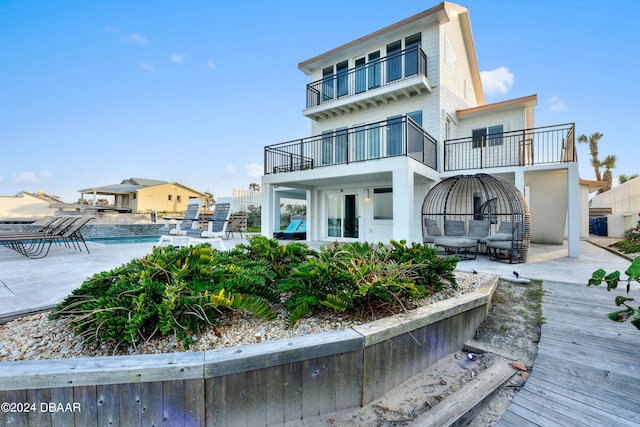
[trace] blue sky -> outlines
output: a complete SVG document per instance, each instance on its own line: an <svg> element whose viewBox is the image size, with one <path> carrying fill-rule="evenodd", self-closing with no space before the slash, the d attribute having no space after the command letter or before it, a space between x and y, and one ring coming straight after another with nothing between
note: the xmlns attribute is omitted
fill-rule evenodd
<svg viewBox="0 0 640 427"><path fill-rule="evenodd" d="M36 192L39 188L68 202L79 199L78 189L115 183L130 177L176 181L219 197L231 196L233 187L246 189L251 182L260 182L264 146L311 135L310 121L302 115L308 78L296 68L298 63L436 5L437 1L325 1L318 3L295 1L78 1L0 1L0 195L14 195L22 190ZM633 124L638 118L640 51L637 18L640 13L640 3L635 0L584 3L575 1L469 0L460 3L469 8L480 69L483 74L487 104L537 93L536 126L575 122L577 135L601 132L600 158L613 153L619 158L613 175L639 173L637 134ZM582 178L594 179L587 145L579 145Z"/></svg>

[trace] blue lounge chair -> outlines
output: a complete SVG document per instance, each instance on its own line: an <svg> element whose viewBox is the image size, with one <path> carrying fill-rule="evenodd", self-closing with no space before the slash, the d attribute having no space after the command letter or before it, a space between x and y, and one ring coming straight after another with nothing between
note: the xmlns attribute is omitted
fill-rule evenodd
<svg viewBox="0 0 640 427"><path fill-rule="evenodd" d="M288 240L305 240L306 238L306 221L302 220L301 219L301 224L294 230L293 231L289 231L285 230L283 234L283 239Z"/></svg>
<svg viewBox="0 0 640 427"><path fill-rule="evenodd" d="M292 233L298 229L302 223L304 221L301 219L293 219L285 230L274 231L273 236L275 238L279 239L283 239L285 233Z"/></svg>

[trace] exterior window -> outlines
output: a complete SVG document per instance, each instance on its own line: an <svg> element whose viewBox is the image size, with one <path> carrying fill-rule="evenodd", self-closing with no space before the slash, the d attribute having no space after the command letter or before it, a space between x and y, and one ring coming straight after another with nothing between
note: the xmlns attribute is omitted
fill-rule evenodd
<svg viewBox="0 0 640 427"><path fill-rule="evenodd" d="M373 198L374 220L393 220L393 197L392 188L375 188L373 191Z"/></svg>
<svg viewBox="0 0 640 427"><path fill-rule="evenodd" d="M137 193L133 193L132 196L133 200L135 200L137 196Z"/></svg>
<svg viewBox="0 0 640 427"><path fill-rule="evenodd" d="M168 201L171 201L172 199L172 195L169 194L168 197Z"/></svg>
<svg viewBox="0 0 640 427"><path fill-rule="evenodd" d="M418 74L419 68L419 60L418 49L421 44L421 32L405 38L405 77L412 76Z"/></svg>
<svg viewBox="0 0 640 427"><path fill-rule="evenodd" d="M322 94L322 102L326 102L332 100L334 96L334 85L333 66L323 69Z"/></svg>
<svg viewBox="0 0 640 427"><path fill-rule="evenodd" d="M355 128L354 136L355 154L355 161L361 161L365 159L366 153L366 126L360 126Z"/></svg>
<svg viewBox="0 0 640 427"><path fill-rule="evenodd" d="M378 87L381 85L380 55L380 51L376 51L368 55L368 88L370 89Z"/></svg>
<svg viewBox="0 0 640 427"><path fill-rule="evenodd" d="M366 74L365 61L366 61L364 57L355 60L355 93L361 93L366 91Z"/></svg>
<svg viewBox="0 0 640 427"><path fill-rule="evenodd" d="M401 72L402 63L401 58L401 41L399 40L390 44L386 46L387 52L387 58L386 67L387 77L386 79L387 83L395 81L401 78L402 73Z"/></svg>
<svg viewBox="0 0 640 427"><path fill-rule="evenodd" d="M177 203L181 203L181 196L179 195L176 196Z"/></svg>
<svg viewBox="0 0 640 427"><path fill-rule="evenodd" d="M329 165L333 164L333 131L332 130L322 132L322 165Z"/></svg>
<svg viewBox="0 0 640 427"><path fill-rule="evenodd" d="M336 65L337 81L337 96L340 97L348 95L348 61L344 61Z"/></svg>
<svg viewBox="0 0 640 427"><path fill-rule="evenodd" d="M408 118L409 117L421 127L422 127L422 110L418 111L407 113Z"/></svg>
<svg viewBox="0 0 640 427"><path fill-rule="evenodd" d="M345 128L336 129L335 142L335 163L337 164L346 162L347 154L347 150L348 132L346 126Z"/></svg>
<svg viewBox="0 0 640 427"><path fill-rule="evenodd" d="M380 137L381 127L379 124L367 126L367 159L375 159L380 158Z"/></svg>
<svg viewBox="0 0 640 427"><path fill-rule="evenodd" d="M503 143L503 125L498 125L496 126L492 126L488 128L488 135L489 145L491 146L502 145Z"/></svg>
<svg viewBox="0 0 640 427"><path fill-rule="evenodd" d="M387 118L387 156L394 156L402 154L402 116L395 116Z"/></svg>
<svg viewBox="0 0 640 427"><path fill-rule="evenodd" d="M472 147L477 148L489 146L495 146L503 144L503 125L497 125L487 128L481 128L472 130Z"/></svg>

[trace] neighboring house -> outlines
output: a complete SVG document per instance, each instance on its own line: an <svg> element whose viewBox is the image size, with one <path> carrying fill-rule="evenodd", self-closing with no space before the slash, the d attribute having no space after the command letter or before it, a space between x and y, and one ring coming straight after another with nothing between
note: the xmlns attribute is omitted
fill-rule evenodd
<svg viewBox="0 0 640 427"><path fill-rule="evenodd" d="M58 197L45 194L44 192L32 193L23 191L14 196L0 196L0 221L13 221L21 219L30 219L53 215L58 208L64 204Z"/></svg>
<svg viewBox="0 0 640 427"><path fill-rule="evenodd" d="M300 63L298 68L312 79L306 87L306 108L302 113L312 120L311 137L264 147L265 168L261 186L263 194L262 233L268 236L278 229L280 197L295 197L307 202L308 236L310 240L375 241L399 240L422 241L421 206L427 191L443 178L460 174L488 173L500 176L515 184L525 194L531 213L531 242L561 244L568 235L569 256L579 257L580 217L578 164L574 148L574 125L570 124L535 128L533 115L538 96L533 95L492 104L485 103L467 7L445 2L416 15Z"/></svg>
<svg viewBox="0 0 640 427"><path fill-rule="evenodd" d="M611 214L607 215L608 235L612 237L620 237L624 231L635 226L639 220L640 206L640 177L626 181L607 191L594 195L590 202L590 208L607 208L611 209Z"/></svg>
<svg viewBox="0 0 640 427"><path fill-rule="evenodd" d="M185 212L190 198L200 198L203 202L203 206L209 206L214 198L209 194L198 191L176 182L171 183L164 181L136 178L124 179L120 184L116 184L79 190L82 200L86 194L93 196L91 201L94 205L98 195L114 197L114 204L110 207L118 210L129 211L133 213L164 212Z"/></svg>

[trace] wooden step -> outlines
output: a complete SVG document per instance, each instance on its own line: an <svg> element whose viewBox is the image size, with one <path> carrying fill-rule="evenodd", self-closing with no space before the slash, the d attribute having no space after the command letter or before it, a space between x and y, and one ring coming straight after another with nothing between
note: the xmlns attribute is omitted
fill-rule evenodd
<svg viewBox="0 0 640 427"><path fill-rule="evenodd" d="M497 360L492 366L480 373L474 381L466 385L461 389L449 396L435 407L414 420L409 426L414 427L426 427L437 426L441 427L466 425L479 411L511 378L517 372L504 360Z"/></svg>

